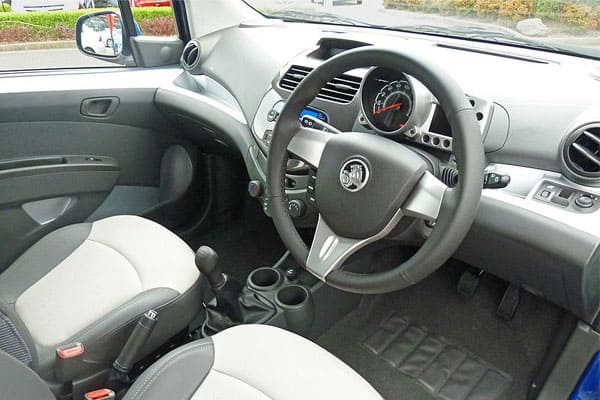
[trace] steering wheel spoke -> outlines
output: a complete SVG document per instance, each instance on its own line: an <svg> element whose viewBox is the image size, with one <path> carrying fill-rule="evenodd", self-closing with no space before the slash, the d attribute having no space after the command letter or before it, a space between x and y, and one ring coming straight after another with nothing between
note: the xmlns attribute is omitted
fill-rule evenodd
<svg viewBox="0 0 600 400"><path fill-rule="evenodd" d="M339 269L348 258L359 250L367 245L385 237L396 226L403 216L402 211L398 210L394 216L383 230L372 236L362 239L356 239L343 237L335 233L329 226L321 214L319 217L316 230L306 263L307 269L315 276L325 282L327 277L332 272Z"/></svg>
<svg viewBox="0 0 600 400"><path fill-rule="evenodd" d="M313 166L318 168L326 143L330 140L333 135L332 133L310 128L299 126L294 136L288 146L288 150L295 155Z"/></svg>
<svg viewBox="0 0 600 400"><path fill-rule="evenodd" d="M410 195L403 205L402 208L404 215L427 220L435 221L438 217L444 197L447 191L448 187L427 170L418 182Z"/></svg>

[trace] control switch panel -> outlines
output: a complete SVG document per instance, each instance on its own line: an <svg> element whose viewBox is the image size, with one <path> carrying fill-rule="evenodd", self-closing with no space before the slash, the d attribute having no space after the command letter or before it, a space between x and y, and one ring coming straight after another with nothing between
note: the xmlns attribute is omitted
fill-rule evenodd
<svg viewBox="0 0 600 400"><path fill-rule="evenodd" d="M547 203L557 207L563 208L569 211L583 213L590 213L600 209L600 196L550 181L543 181L541 185L537 189L533 199L538 201Z"/></svg>

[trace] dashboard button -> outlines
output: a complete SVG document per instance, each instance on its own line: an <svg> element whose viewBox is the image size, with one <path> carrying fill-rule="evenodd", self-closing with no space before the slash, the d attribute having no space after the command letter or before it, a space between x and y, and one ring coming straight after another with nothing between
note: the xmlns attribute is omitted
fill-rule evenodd
<svg viewBox="0 0 600 400"><path fill-rule="evenodd" d="M261 182L257 180L253 180L248 183L248 192L251 197L255 198L261 196L263 193L263 186Z"/></svg>
<svg viewBox="0 0 600 400"><path fill-rule="evenodd" d="M593 200L590 196L586 195L580 195L580 196L576 198L575 203L578 207L583 208L590 208L594 205L594 201Z"/></svg>
<svg viewBox="0 0 600 400"><path fill-rule="evenodd" d="M263 205L263 212L264 212L266 216L271 217L271 214L269 200L266 196L264 199L263 197L262 207Z"/></svg>
<svg viewBox="0 0 600 400"><path fill-rule="evenodd" d="M288 177L286 177L284 181L285 187L287 189L292 189L296 187L296 182L295 180Z"/></svg>
<svg viewBox="0 0 600 400"><path fill-rule="evenodd" d="M289 201L288 206L288 211L289 215L293 218L299 218L305 215L306 211L306 207L305 203L301 200L294 199L296 200L293 200Z"/></svg>
<svg viewBox="0 0 600 400"><path fill-rule="evenodd" d="M298 269L293 267L289 267L291 268L286 269L285 274L286 278L290 281L293 282L297 280L298 278Z"/></svg>
<svg viewBox="0 0 600 400"><path fill-rule="evenodd" d="M550 196L551 192L548 190L544 190L540 193L540 197L544 198L548 198Z"/></svg>
<svg viewBox="0 0 600 400"><path fill-rule="evenodd" d="M264 134L263 139L264 144L268 147L269 147L272 139L273 133L271 130L267 130Z"/></svg>
<svg viewBox="0 0 600 400"><path fill-rule="evenodd" d="M272 109L268 112L267 117L267 121L272 122L276 121L279 115L279 113L277 110L273 109Z"/></svg>
<svg viewBox="0 0 600 400"><path fill-rule="evenodd" d="M568 198L561 197L560 195L555 195L551 200L551 202L557 204L561 206L566 207L568 206L570 202Z"/></svg>

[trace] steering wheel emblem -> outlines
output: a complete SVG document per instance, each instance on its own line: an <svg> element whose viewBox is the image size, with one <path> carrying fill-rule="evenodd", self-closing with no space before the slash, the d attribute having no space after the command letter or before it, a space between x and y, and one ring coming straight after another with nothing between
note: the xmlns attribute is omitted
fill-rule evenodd
<svg viewBox="0 0 600 400"><path fill-rule="evenodd" d="M369 167L363 160L356 158L344 162L339 175L341 185L347 190L351 192L356 192L362 190L366 185L370 176Z"/></svg>

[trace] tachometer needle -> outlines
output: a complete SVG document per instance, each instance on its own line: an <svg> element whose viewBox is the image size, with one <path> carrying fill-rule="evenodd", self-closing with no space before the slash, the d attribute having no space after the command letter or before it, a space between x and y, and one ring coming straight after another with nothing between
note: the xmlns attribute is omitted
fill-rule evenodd
<svg viewBox="0 0 600 400"><path fill-rule="evenodd" d="M402 107L403 103L394 103L374 112L373 114L376 115L393 109Z"/></svg>

